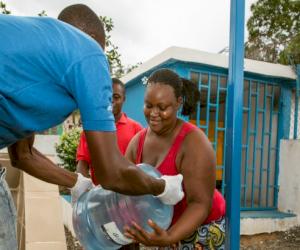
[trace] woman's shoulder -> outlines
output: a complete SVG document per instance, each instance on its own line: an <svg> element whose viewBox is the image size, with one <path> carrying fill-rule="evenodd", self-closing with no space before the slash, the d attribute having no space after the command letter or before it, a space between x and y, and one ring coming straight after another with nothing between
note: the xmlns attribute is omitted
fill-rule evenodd
<svg viewBox="0 0 300 250"><path fill-rule="evenodd" d="M206 137L205 133L199 128L195 125L189 122L183 121L183 123L181 129L181 133L182 133L186 136L190 134L199 134L197 135L204 137L202 136Z"/></svg>
<svg viewBox="0 0 300 250"><path fill-rule="evenodd" d="M208 149L211 149L211 144L207 136L204 131L203 131L195 125L189 122L184 122L183 124L182 131L184 131L184 143L187 145L184 145L189 147L189 146L193 147L199 145L203 150L207 145Z"/></svg>
<svg viewBox="0 0 300 250"><path fill-rule="evenodd" d="M199 128L195 125L190 122L184 121L181 120L183 124L182 127L189 130L198 130Z"/></svg>

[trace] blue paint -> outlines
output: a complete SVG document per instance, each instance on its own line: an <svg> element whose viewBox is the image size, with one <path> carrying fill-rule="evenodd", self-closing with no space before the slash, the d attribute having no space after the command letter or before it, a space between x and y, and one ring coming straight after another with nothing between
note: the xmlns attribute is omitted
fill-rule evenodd
<svg viewBox="0 0 300 250"><path fill-rule="evenodd" d="M278 127L277 146L271 150L276 150L275 168L275 172L274 193L274 206L277 206L278 202L278 198L279 186L278 182L279 170L279 150L280 140L283 139L289 139L290 127L290 120L291 104L292 94L291 89L284 86L282 86L280 96L280 104L278 116Z"/></svg>
<svg viewBox="0 0 300 250"><path fill-rule="evenodd" d="M219 105L220 91L219 93L220 85L220 77L218 74L217 79L217 95L215 109L216 107L215 118L215 123L214 134L215 150L217 153L218 145L218 136L219 128L218 130L219 124ZM217 169L221 167L219 166L217 166ZM223 171L224 173L224 170L222 166Z"/></svg>
<svg viewBox="0 0 300 250"><path fill-rule="evenodd" d="M279 126L278 131L279 129L279 139L289 139L290 131L290 117L291 107L292 93L290 88L285 86L282 86L281 90L280 99L279 119Z"/></svg>
<svg viewBox="0 0 300 250"><path fill-rule="evenodd" d="M228 94L229 105L227 114L228 116L226 136L226 165L225 170L226 192L226 249L235 250L240 249L240 204L241 174L241 159L242 131L243 87L244 47L244 26L245 4L245 0L231 0L230 17L230 32L229 55Z"/></svg>
<svg viewBox="0 0 300 250"><path fill-rule="evenodd" d="M184 67L180 64L175 64L173 68L172 68L180 77L184 78L189 79L189 72L188 68ZM180 108L178 115L178 117L185 121L189 121L189 116L187 116L181 115L181 110Z"/></svg>
<svg viewBox="0 0 300 250"><path fill-rule="evenodd" d="M131 85L127 87L126 88L126 100L123 107L123 111L131 118L141 123L143 127L147 127L147 123L144 117L143 110L144 103L145 85L143 85L141 78L139 78L134 82L136 83Z"/></svg>
<svg viewBox="0 0 300 250"><path fill-rule="evenodd" d="M224 166L222 175L222 194L225 195L226 183L225 178L226 168L225 164L227 156L226 152L227 136L226 129L228 121L228 105L229 101L228 94L228 80L226 86L225 91L226 95L225 110L225 115L224 128L225 126L224 135L223 152L224 157L223 158L223 162ZM226 227L228 228L228 223Z"/></svg>
<svg viewBox="0 0 300 250"><path fill-rule="evenodd" d="M250 128L251 122L250 124L251 112L251 103L252 89L250 83L250 81L248 81L248 89L249 87L248 94L248 107L243 109L247 112L247 125L246 140L245 151L246 149L245 158L244 166L245 164L244 177L244 184L245 182L244 188L244 192L243 196L244 202L243 206L246 207L247 205L247 198L248 178L248 174L249 168L248 170L249 149L248 145L249 145L250 132Z"/></svg>
<svg viewBox="0 0 300 250"><path fill-rule="evenodd" d="M244 182L241 186L243 197L241 210L257 211L264 210L268 211L277 209L277 198L279 167L278 163L279 147L279 139L288 136L290 117L290 98L292 88L296 88L296 81L280 77L273 77L247 72L244 74L245 80L254 82L265 89L258 92L250 88L248 96L248 107L243 108L246 118L244 128L238 131L244 131L245 142L238 138L232 129L228 131L227 127L229 116L241 107L234 107L232 100L228 96L228 85L221 84L220 79L227 76L227 69L198 63L192 63L171 59L150 69L133 79L126 84L127 98L124 107L124 111L130 116L146 126L146 122L143 113L143 105L145 86L142 85L141 80L144 76L148 76L155 70L159 68L168 68L176 71L179 75L190 79L192 72L200 75L196 82L201 93L205 92L209 97L202 107L198 107L195 117L197 126L205 131L208 136L210 130L209 123L215 122L214 129L214 138L210 138L215 149L218 149L218 133L223 132L225 141L231 140L240 141L239 147L244 149L243 161L240 166L244 167L243 178ZM258 141L261 139L256 139L255 154L251 152L250 138L260 138L259 133L264 137L269 137L269 141ZM225 171L223 171L223 179L221 187L223 194L226 188L226 195L228 198L228 186L225 181ZM217 169L225 170L225 161L229 154L223 154L223 162L218 164ZM212 76L216 75L218 80L216 90L212 90ZM243 155L241 154L230 152L233 161L237 161ZM285 88L285 94L278 97L275 90L277 88ZM267 122L266 114L278 119L278 127L271 119ZM258 115L263 116L262 121L262 128L258 126L254 119L258 120ZM277 104L278 100L283 105L285 110L281 109L277 112ZM250 178L247 180L252 171L257 179L254 183ZM219 117L222 106L225 106L225 115L221 118ZM242 109L243 103L242 99L247 97L242 94L238 97ZM250 129L250 118L257 125ZM224 143L223 148L223 153L227 150L229 144ZM220 103L220 97L224 97L224 93L227 98L222 100L225 104ZM257 160L257 167L255 171L253 158ZM205 74L207 74L207 83L202 82ZM257 103L259 98L263 99L259 107ZM231 224L237 219L238 213L235 218L231 218ZM259 161L262 157L263 154L266 162ZM234 176L238 173L232 173L235 182L238 181ZM271 145L273 138L278 141ZM258 200L255 200L257 195L253 193L258 192ZM270 156L275 153L275 160ZM246 199L251 192L248 203ZM238 203L238 197L235 197L235 202ZM242 68L237 62L235 66ZM243 117L235 120L243 121ZM190 120L185 115L184 120ZM263 173L267 180L261 177ZM210 112L213 108L216 113ZM266 88L271 88L267 92ZM213 98L209 94L215 95ZM271 106L266 107L266 103ZM256 105L256 110L252 107ZM223 121L225 125L220 125Z"/></svg>
<svg viewBox="0 0 300 250"><path fill-rule="evenodd" d="M261 112L263 113L262 130L262 135L261 133L262 139L261 138L262 143L260 149L260 164L259 181L260 185L259 192L259 199L258 197L259 202L259 206L262 206L262 194L263 186L262 188L263 176L263 171L264 165L263 167L264 160L263 162L264 157L265 141L265 135L266 117L266 106L267 102L266 101L267 97L266 96L267 86L265 83L263 86L264 91L263 102L263 108Z"/></svg>
<svg viewBox="0 0 300 250"><path fill-rule="evenodd" d="M293 138L296 139L298 138L297 131L298 133L298 123L299 103L300 85L300 64L299 64L297 65L296 66L296 72L297 74L295 96L295 112L294 129L294 134Z"/></svg>
<svg viewBox="0 0 300 250"><path fill-rule="evenodd" d="M254 93L253 91L250 98L255 97L255 122L254 129L251 134L253 136L254 140L253 153L252 158L253 156L252 165L252 173L251 192L251 207L254 207L254 201L255 185L256 171L256 167L257 149L256 151L257 145L257 140L258 120L258 115L259 95L259 89L258 84L259 83L250 81L250 86L252 89L252 85L253 85L255 89Z"/></svg>
<svg viewBox="0 0 300 250"><path fill-rule="evenodd" d="M196 123L197 127L201 128L200 127L200 117L201 107L201 103L199 103L196 113ZM199 73L199 78L197 83L198 89L200 92L201 94L201 73ZM191 79L191 76L190 77Z"/></svg>
<svg viewBox="0 0 300 250"><path fill-rule="evenodd" d="M208 80L207 95L206 112L206 134L208 137L209 133L209 129L210 115L210 100L211 84L211 73L209 73L208 76ZM215 148L214 148L215 150L217 149Z"/></svg>
<svg viewBox="0 0 300 250"><path fill-rule="evenodd" d="M279 116L279 112L273 109L274 103L281 99L290 99L283 97L279 98L275 96L275 88L286 87L286 91L290 92L295 85L288 85L285 80L279 84L278 81L272 82L273 78L266 79L259 75L252 75L252 78L244 78L249 84L248 102L243 108L246 117L243 132L244 130L245 141L242 147L244 151L242 164L243 170L243 182L241 187L243 196L241 210L258 210L269 209L273 210L277 208L276 198L274 197L279 186L273 185L278 177L270 174L275 170L275 161L271 160L271 153L276 151L277 156L279 153L279 148L278 144L271 146L271 137L277 138L280 129L277 132L277 126L270 121L262 121L263 127L259 132L257 128L250 128L250 120L257 120L257 115L266 113L272 117ZM223 102L227 91L227 85L220 82L221 78L227 79L227 75L222 71L213 67L208 71L208 66L198 65L173 61L172 63L168 62L168 65L161 65L175 71L181 76L191 79L192 72L200 91L212 94L216 97L214 99L208 98L208 102L201 109L200 104L194 117L198 127L203 129L207 135L209 130L208 122L215 122L214 129L214 138L211 138L213 147L218 150L218 133L224 133L224 140L226 141L226 135L227 113L224 117L220 118L221 105L225 105L225 112L228 112L228 98L226 98L226 103L220 104L220 95L222 92L223 98ZM146 122L142 111L145 86L141 82L142 77L147 76L153 71L152 69L132 80L130 85L126 85L127 95L127 101L124 109L126 113L146 126ZM256 138L260 132L262 137L269 137L269 141L256 142L256 154L250 153L253 148L250 148L250 138ZM257 162L258 166L256 172L254 169L254 162L250 162L252 158L262 159L262 155L266 155L267 163ZM222 163L218 162L217 169L223 170L223 176L222 180L225 180L225 164L226 156L224 153ZM250 82L266 89L259 93L251 87ZM252 183L251 178L247 179L252 171L259 180L259 183ZM258 98L263 99L263 103L268 102L270 107L266 108L266 104L257 107ZM217 80L217 85L214 91L212 87L212 76L216 76ZM221 186L221 190L224 194L226 183L222 181ZM206 83L200 81L206 73L208 78ZM254 193L258 191L258 203L256 203ZM289 118L289 114L284 118L279 118L284 121ZM227 147L225 142L223 145L223 153ZM262 174L266 175L267 181L262 178ZM205 121L205 124L200 125L200 120ZM249 196L247 204L247 197L252 194L252 200ZM219 122L224 122L224 126L219 124ZM180 117L189 120L189 117ZM264 127L270 127L270 131ZM248 98L245 94L243 98ZM271 90L266 91L267 87ZM211 112L214 108L215 113ZM256 104L257 108L253 108ZM193 65L193 68L188 68ZM284 112L288 114L289 111Z"/></svg>
<svg viewBox="0 0 300 250"><path fill-rule="evenodd" d="M270 166L271 156L271 150L270 150L272 138L271 139L273 123L272 120L273 114L274 92L274 88L272 85L272 93L270 97L271 98L270 111L269 129L269 133L268 148L267 166L267 182L266 199L266 205L269 206L269 198L270 176L271 170Z"/></svg>

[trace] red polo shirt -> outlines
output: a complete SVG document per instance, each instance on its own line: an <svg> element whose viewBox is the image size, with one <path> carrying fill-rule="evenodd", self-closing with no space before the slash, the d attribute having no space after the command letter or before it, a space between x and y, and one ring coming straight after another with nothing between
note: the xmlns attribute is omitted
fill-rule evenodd
<svg viewBox="0 0 300 250"><path fill-rule="evenodd" d="M126 151L128 145L132 137L138 132L142 129L142 126L137 122L127 117L125 113L122 113L122 115L118 122L117 121L116 126L117 140L120 152L124 155ZM80 141L77 149L77 153L76 157L77 161L82 160L86 161L90 167L90 174L94 184L96 185L99 184L95 177L94 169L91 164L91 160L86 139L84 132L82 132L80 137Z"/></svg>

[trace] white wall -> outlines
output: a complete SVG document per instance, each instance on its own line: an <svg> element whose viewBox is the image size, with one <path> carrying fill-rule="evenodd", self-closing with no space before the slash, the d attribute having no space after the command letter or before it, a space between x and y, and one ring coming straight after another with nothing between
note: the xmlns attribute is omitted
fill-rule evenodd
<svg viewBox="0 0 300 250"><path fill-rule="evenodd" d="M291 108L290 125L290 130L289 139L293 139L294 134L294 130L295 114L295 91L293 91L292 95L291 104ZM298 107L298 122L297 135L297 139L300 139L300 102L299 100Z"/></svg>
<svg viewBox="0 0 300 250"><path fill-rule="evenodd" d="M264 233L269 233L288 230L293 227L297 225L299 225L297 217L288 217L284 218L245 218L241 219L241 223L240 228L241 226L240 234L243 235L252 235Z"/></svg>
<svg viewBox="0 0 300 250"><path fill-rule="evenodd" d="M59 142L59 135L35 135L34 147L40 151L42 154L52 157L50 158L56 162L57 162L60 160L56 157L55 144ZM7 153L7 148L4 148L0 150L0 153Z"/></svg>
<svg viewBox="0 0 300 250"><path fill-rule="evenodd" d="M58 135L35 135L35 140L34 145L41 153L50 157L52 158L50 159L56 163L60 163L60 159L57 156L55 148L55 143L56 145L59 141L60 136Z"/></svg>
<svg viewBox="0 0 300 250"><path fill-rule="evenodd" d="M281 140L280 149L280 157L279 162L280 166L279 179L279 184L280 186L278 198L278 207L280 211L296 213L300 217L300 140Z"/></svg>

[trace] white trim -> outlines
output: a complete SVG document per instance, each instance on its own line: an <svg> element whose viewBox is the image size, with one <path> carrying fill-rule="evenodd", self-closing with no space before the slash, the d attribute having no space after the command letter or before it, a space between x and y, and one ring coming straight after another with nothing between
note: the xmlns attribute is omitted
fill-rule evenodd
<svg viewBox="0 0 300 250"><path fill-rule="evenodd" d="M169 60L170 59L174 59L180 61L197 63L219 67L228 68L228 55L210 53L197 50L178 47L169 47L161 53L155 56L149 60L142 64L131 72L124 76L123 76L121 80L126 83L132 80L147 71ZM273 77L279 77L291 79L293 80L296 79L296 75L290 66L280 65L282 64L276 64L258 61L248 59L244 59L244 71Z"/></svg>

